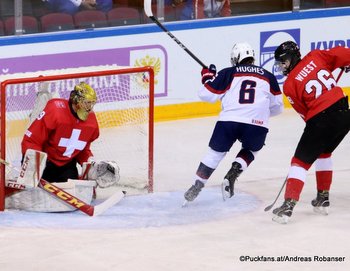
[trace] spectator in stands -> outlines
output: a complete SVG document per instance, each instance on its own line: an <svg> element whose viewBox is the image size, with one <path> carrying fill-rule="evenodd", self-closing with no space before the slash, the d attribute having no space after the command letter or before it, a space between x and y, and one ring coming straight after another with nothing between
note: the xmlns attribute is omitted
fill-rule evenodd
<svg viewBox="0 0 350 271"><path fill-rule="evenodd" d="M224 17L231 16L231 13L230 0L199 0L198 2L197 9L195 13L195 18L199 19L206 18Z"/></svg>
<svg viewBox="0 0 350 271"><path fill-rule="evenodd" d="M224 17L231 16L230 0L177 0L173 0L173 6L177 6L181 9L180 16L180 20L200 19L207 18Z"/></svg>
<svg viewBox="0 0 350 271"><path fill-rule="evenodd" d="M113 0L43 0L46 4L49 10L53 11L54 12L59 12L72 14L72 15L81 10L100 10L104 12L106 12L113 8Z"/></svg>
<svg viewBox="0 0 350 271"><path fill-rule="evenodd" d="M172 6L177 7L177 8L180 12L179 19L182 20L189 20L194 19L194 13L193 4L193 0L170 0ZM167 0L165 2L165 4L167 4Z"/></svg>

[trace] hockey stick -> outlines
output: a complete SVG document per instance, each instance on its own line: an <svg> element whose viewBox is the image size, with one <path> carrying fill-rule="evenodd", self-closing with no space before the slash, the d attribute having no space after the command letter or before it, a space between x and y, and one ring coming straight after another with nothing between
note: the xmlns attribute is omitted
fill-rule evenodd
<svg viewBox="0 0 350 271"><path fill-rule="evenodd" d="M60 188L45 180L41 178L38 186L47 192L59 199L60 199L71 206L78 209L86 214L90 216L97 216L103 213L108 209L116 204L124 197L125 193L124 191L119 191L100 204L94 206L88 204L67 192Z"/></svg>
<svg viewBox="0 0 350 271"><path fill-rule="evenodd" d="M86 203L78 198L58 187L41 178L40 178L38 183L38 187L42 189L57 198L69 205L77 209L90 216L97 216L103 213L108 209L116 204L124 197L125 193L124 191L119 191L111 196L103 202L99 204L94 206ZM0 158L0 163L13 169L20 172L20 170L8 162ZM14 187L20 189L25 189L25 185L24 187Z"/></svg>
<svg viewBox="0 0 350 271"><path fill-rule="evenodd" d="M264 209L265 212L270 210L274 205L277 201L285 186L287 182L288 176L285 178L285 180L280 190L273 203L268 206Z"/></svg>
<svg viewBox="0 0 350 271"><path fill-rule="evenodd" d="M278 194L273 203L268 206L264 209L265 212L270 210L274 205L277 201L285 186L287 182L288 176L285 179L285 180ZM336 82L338 82L341 77L346 69L346 67L342 67L336 79Z"/></svg>
<svg viewBox="0 0 350 271"><path fill-rule="evenodd" d="M185 51L199 64L204 68L207 68L207 65L206 65L192 53L189 49L172 34L169 30L165 28L153 14L152 12L151 3L152 0L144 0L144 10L147 17L148 17L155 23L172 39Z"/></svg>
<svg viewBox="0 0 350 271"><path fill-rule="evenodd" d="M336 79L337 84L339 80L340 79L344 72L344 71L348 68L344 67L339 68L341 69Z"/></svg>

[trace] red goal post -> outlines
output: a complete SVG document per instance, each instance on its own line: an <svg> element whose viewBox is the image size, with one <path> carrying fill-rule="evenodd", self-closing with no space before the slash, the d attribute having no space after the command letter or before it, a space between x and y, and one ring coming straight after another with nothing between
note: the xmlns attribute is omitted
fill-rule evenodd
<svg viewBox="0 0 350 271"><path fill-rule="evenodd" d="M152 67L130 67L108 66L98 66L96 67L88 67L17 74L6 76L1 76L0 111L0 157L16 166L20 166L21 154L21 141L26 130L30 124L29 117L34 108L38 103L38 98L44 91L54 97L69 98L69 94L75 85L82 81L87 82L96 90L98 100L94 108L100 127L100 137L90 145L95 158L99 160L115 160L120 168L120 177L119 186L134 193L153 192L153 160L154 116L154 72ZM12 173L2 164L0 170L0 211L5 210L5 179Z"/></svg>

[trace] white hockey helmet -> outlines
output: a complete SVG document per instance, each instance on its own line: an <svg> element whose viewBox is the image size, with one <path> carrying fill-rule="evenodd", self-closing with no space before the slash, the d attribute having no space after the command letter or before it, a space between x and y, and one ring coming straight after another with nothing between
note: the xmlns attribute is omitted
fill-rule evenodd
<svg viewBox="0 0 350 271"><path fill-rule="evenodd" d="M231 52L231 62L232 66L235 66L240 63L245 59L249 57L253 58L254 61L255 59L255 54L253 48L248 43L244 42L240 43L238 43L234 44L234 45Z"/></svg>

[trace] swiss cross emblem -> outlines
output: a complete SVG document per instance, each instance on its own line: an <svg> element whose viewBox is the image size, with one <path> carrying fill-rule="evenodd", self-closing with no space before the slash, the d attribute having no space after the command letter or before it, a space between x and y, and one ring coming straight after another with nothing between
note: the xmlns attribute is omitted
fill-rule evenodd
<svg viewBox="0 0 350 271"><path fill-rule="evenodd" d="M70 157L72 157L71 156L75 150L83 150L88 142L79 140L79 137L81 133L81 130L79 129L73 129L70 138L61 138L59 142L58 146L67 148L66 149L62 156Z"/></svg>

